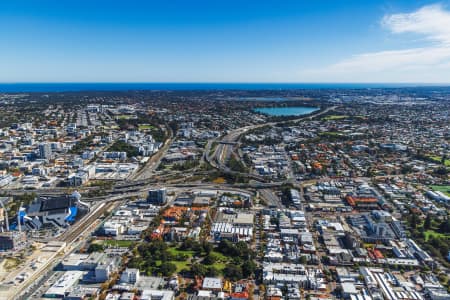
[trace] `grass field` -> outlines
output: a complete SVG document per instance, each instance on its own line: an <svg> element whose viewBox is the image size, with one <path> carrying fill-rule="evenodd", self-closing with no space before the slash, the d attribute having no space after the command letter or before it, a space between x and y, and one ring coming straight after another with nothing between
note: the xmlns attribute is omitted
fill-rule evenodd
<svg viewBox="0 0 450 300"><path fill-rule="evenodd" d="M127 248L131 246L136 241L124 240L105 240L101 243L104 245L109 246L125 247L123 248L127 247Z"/></svg>
<svg viewBox="0 0 450 300"><path fill-rule="evenodd" d="M448 196L450 196L450 185L431 185L430 188L434 191L439 191L447 195Z"/></svg>
<svg viewBox="0 0 450 300"><path fill-rule="evenodd" d="M319 135L322 136L337 137L343 136L343 134L339 132L331 131L327 131L329 132L320 132Z"/></svg>
<svg viewBox="0 0 450 300"><path fill-rule="evenodd" d="M169 262L174 264L176 267L177 268L175 272L178 273L179 273L184 269L189 269L191 264L190 261L179 261L171 260L173 261L169 261ZM159 267L162 263L162 261L158 260L156 262L156 266Z"/></svg>
<svg viewBox="0 0 450 300"><path fill-rule="evenodd" d="M192 258L194 257L195 252L191 250L179 250L177 247L173 246L168 248L168 252L173 255L185 255L189 258L183 261L171 260L170 262L176 265L177 269L176 272L181 272L181 270L190 268Z"/></svg>
<svg viewBox="0 0 450 300"><path fill-rule="evenodd" d="M449 238L450 240L450 235L442 234L444 233L439 233L433 230L428 230L424 232L425 236L425 241L428 241L430 237L443 238Z"/></svg>
<svg viewBox="0 0 450 300"><path fill-rule="evenodd" d="M136 119L136 116L132 115L118 115L114 117L117 119L125 120L132 119Z"/></svg>
<svg viewBox="0 0 450 300"><path fill-rule="evenodd" d="M138 126L138 130L142 131L143 130L150 130L156 128L152 125L148 124L139 124Z"/></svg>
<svg viewBox="0 0 450 300"><path fill-rule="evenodd" d="M327 116L321 119L325 120L339 120L344 119L348 117L347 115L329 115L331 116Z"/></svg>
<svg viewBox="0 0 450 300"><path fill-rule="evenodd" d="M442 157L434 155L430 155L427 157L437 163L441 163L442 159ZM450 167L450 159L445 159L444 161L444 165L447 167Z"/></svg>
<svg viewBox="0 0 450 300"><path fill-rule="evenodd" d="M173 255L181 255L179 254L185 255L189 257L188 259L184 261L179 261L173 260L169 261L177 266L177 271L175 272L179 272L184 269L189 269L191 265L195 252L190 250L180 250L174 246L168 248L168 252L172 254ZM212 251L211 253L215 255L217 258L219 260L212 265L220 271L224 269L229 262L229 258L228 258L221 253L216 251ZM162 262L158 261L157 261L158 267L161 263ZM207 254L203 253L202 256L206 255Z"/></svg>
<svg viewBox="0 0 450 300"><path fill-rule="evenodd" d="M173 255L177 255L181 254L186 255L191 258L194 256L194 251L188 250L179 250L178 248L174 247L170 247L169 249L168 247L168 252L172 254Z"/></svg>

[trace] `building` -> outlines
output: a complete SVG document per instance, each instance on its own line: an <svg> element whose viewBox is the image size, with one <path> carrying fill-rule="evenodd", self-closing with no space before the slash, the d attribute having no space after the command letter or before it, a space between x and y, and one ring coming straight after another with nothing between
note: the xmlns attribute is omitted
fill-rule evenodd
<svg viewBox="0 0 450 300"><path fill-rule="evenodd" d="M21 243L25 242L26 238L26 236L24 232L2 232L4 233L0 233L0 250L4 251L6 250L10 250L17 249L20 245Z"/></svg>
<svg viewBox="0 0 450 300"><path fill-rule="evenodd" d="M121 235L124 231L125 230L124 226L121 222L113 221L107 221L105 222L104 222L102 227L103 231L103 234L107 236L117 236Z"/></svg>
<svg viewBox="0 0 450 300"><path fill-rule="evenodd" d="M148 202L153 204L156 205L163 205L167 203L167 192L165 188L161 188L159 189L153 189L149 190L147 200Z"/></svg>
<svg viewBox="0 0 450 300"><path fill-rule="evenodd" d="M9 226L8 215L7 211L4 207L12 200L12 197L0 197L0 223L1 229L2 227L4 231L8 231L9 230Z"/></svg>
<svg viewBox="0 0 450 300"><path fill-rule="evenodd" d="M84 272L80 271L68 271L55 282L45 293L43 297L50 298L65 298L71 291L81 278Z"/></svg>
<svg viewBox="0 0 450 300"><path fill-rule="evenodd" d="M176 206L191 207L192 207L194 201L196 197L195 195L191 194L180 194L182 195L178 195L173 204Z"/></svg>
<svg viewBox="0 0 450 300"><path fill-rule="evenodd" d="M290 199L293 204L297 207L301 208L302 202L301 204L301 200L300 193L295 189L290 189Z"/></svg>
<svg viewBox="0 0 450 300"><path fill-rule="evenodd" d="M343 297L346 299L348 299L352 296L358 295L359 293L355 286L355 284L351 282L344 282L342 283L341 284Z"/></svg>
<svg viewBox="0 0 450 300"><path fill-rule="evenodd" d="M119 160L123 161L127 159L127 153L125 152L103 152L103 158L106 159Z"/></svg>
<svg viewBox="0 0 450 300"><path fill-rule="evenodd" d="M204 290L217 291L221 291L222 289L222 282L220 278L206 277L205 277L203 281L202 288Z"/></svg>
<svg viewBox="0 0 450 300"><path fill-rule="evenodd" d="M135 284L139 279L140 277L139 269L131 268L126 268L124 272L122 274L120 278L121 283Z"/></svg>
<svg viewBox="0 0 450 300"><path fill-rule="evenodd" d="M105 259L105 254L98 252L93 252L89 254L83 254L73 253L66 257L61 263L62 269L66 271L72 271L76 270L83 271L92 271L96 268L99 263Z"/></svg>
<svg viewBox="0 0 450 300"><path fill-rule="evenodd" d="M427 193L426 191L426 196L431 199L438 202L443 202L447 203L450 202L450 197L447 196L443 193L439 191L428 191Z"/></svg>
<svg viewBox="0 0 450 300"><path fill-rule="evenodd" d="M14 178L9 174L5 175L0 175L0 188L4 187L11 183L12 182Z"/></svg>
<svg viewBox="0 0 450 300"><path fill-rule="evenodd" d="M109 279L110 275L114 272L117 271L118 266L118 262L117 258L105 257L96 265L95 270L95 281L98 282L104 282Z"/></svg>
<svg viewBox="0 0 450 300"><path fill-rule="evenodd" d="M142 300L173 300L175 299L174 292L169 290L160 290L144 289L140 298Z"/></svg>
<svg viewBox="0 0 450 300"><path fill-rule="evenodd" d="M80 172L74 173L68 176L68 184L71 186L80 186L84 184L89 180L89 176L88 173L82 171L78 171Z"/></svg>
<svg viewBox="0 0 450 300"><path fill-rule="evenodd" d="M58 227L65 227L69 224L73 223L89 211L89 205L80 201L80 194L75 191L72 195L52 196L38 196L27 208L22 208L19 214L19 219L24 228L32 230L38 229L47 224Z"/></svg>
<svg viewBox="0 0 450 300"><path fill-rule="evenodd" d="M38 145L39 151L39 157L43 159L51 159L52 157L52 152L51 145L48 143L42 143Z"/></svg>

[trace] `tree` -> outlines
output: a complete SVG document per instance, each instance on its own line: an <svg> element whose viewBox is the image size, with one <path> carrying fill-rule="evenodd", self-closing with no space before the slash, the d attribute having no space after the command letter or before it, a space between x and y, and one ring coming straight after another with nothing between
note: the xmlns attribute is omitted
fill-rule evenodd
<svg viewBox="0 0 450 300"><path fill-rule="evenodd" d="M192 250L197 253L200 254L201 254L201 253L203 249L202 245L199 242L195 241L194 242L192 246Z"/></svg>
<svg viewBox="0 0 450 300"><path fill-rule="evenodd" d="M435 170L434 173L439 176L443 176L443 177L448 175L449 172L445 166L441 167L440 167Z"/></svg>
<svg viewBox="0 0 450 300"><path fill-rule="evenodd" d="M416 214L414 213L412 213L409 222L410 220L410 226L414 229L416 229L418 225L418 218Z"/></svg>
<svg viewBox="0 0 450 300"><path fill-rule="evenodd" d="M242 265L242 275L246 278L253 276L256 269L256 265L254 261L252 260L246 260Z"/></svg>
<svg viewBox="0 0 450 300"><path fill-rule="evenodd" d="M307 262L307 257L303 255L300 257L299 263L300 261L300 264L306 264Z"/></svg>
<svg viewBox="0 0 450 300"><path fill-rule="evenodd" d="M213 266L211 266L207 267L206 277L207 276L214 277L218 276L220 272L217 268Z"/></svg>
<svg viewBox="0 0 450 300"><path fill-rule="evenodd" d="M202 276L202 277L206 275L208 271L207 267L201 264L195 263L193 264L192 265L190 270L192 274L192 275L197 276Z"/></svg>
<svg viewBox="0 0 450 300"><path fill-rule="evenodd" d="M193 247L194 240L190 238L186 238L188 239L185 239L182 243L179 248L181 249L179 250L188 250L192 249L192 245Z"/></svg>
<svg viewBox="0 0 450 300"><path fill-rule="evenodd" d="M209 243L205 241L202 244L203 250L207 255L211 253L210 252L213 250L213 246Z"/></svg>
<svg viewBox="0 0 450 300"><path fill-rule="evenodd" d="M162 274L163 276L167 276L171 275L175 272L177 268L175 264L168 262L163 262L160 267L159 270Z"/></svg>
<svg viewBox="0 0 450 300"><path fill-rule="evenodd" d="M229 241L227 240L221 240L218 247L218 251L227 256L231 256L231 257L235 256L239 256L239 253L235 246Z"/></svg>
<svg viewBox="0 0 450 300"><path fill-rule="evenodd" d="M427 230L431 228L431 214L427 214L427 216L424 223L423 227Z"/></svg>
<svg viewBox="0 0 450 300"><path fill-rule="evenodd" d="M139 154L139 152L137 148L121 140L119 140L117 141L109 147L108 151L113 152L117 151L118 152L126 152L128 157L138 156Z"/></svg>
<svg viewBox="0 0 450 300"><path fill-rule="evenodd" d="M252 255L251 251L248 247L248 244L243 241L239 241L236 245L236 249L238 250L238 255L243 258L248 258Z"/></svg>
<svg viewBox="0 0 450 300"><path fill-rule="evenodd" d="M211 265L218 261L218 257L217 254L211 253L210 253L204 258L203 263L207 265Z"/></svg>
<svg viewBox="0 0 450 300"><path fill-rule="evenodd" d="M104 248L103 249L103 245L96 243L91 243L87 251L88 253L97 252L103 252Z"/></svg>
<svg viewBox="0 0 450 300"><path fill-rule="evenodd" d="M439 225L438 232L441 233L447 234L450 233L450 218L446 218L448 219L443 220L441 224Z"/></svg>
<svg viewBox="0 0 450 300"><path fill-rule="evenodd" d="M234 265L228 265L224 268L223 272L224 276L229 279L233 281L236 281L243 278L242 270L240 266Z"/></svg>

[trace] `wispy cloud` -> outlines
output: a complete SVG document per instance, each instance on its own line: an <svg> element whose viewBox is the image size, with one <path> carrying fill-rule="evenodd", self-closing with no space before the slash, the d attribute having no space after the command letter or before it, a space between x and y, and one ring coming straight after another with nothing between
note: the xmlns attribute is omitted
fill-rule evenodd
<svg viewBox="0 0 450 300"><path fill-rule="evenodd" d="M441 5L437 4L423 7L415 12L409 13L403 13L388 15L383 18L381 24L394 33L400 34L403 33L410 33L421 34L428 40L444 44L450 44L450 12L444 9Z"/></svg>
<svg viewBox="0 0 450 300"><path fill-rule="evenodd" d="M381 26L396 35L405 34L417 35L425 41L426 46L418 48L372 52L355 55L331 65L323 69L309 72L308 76L315 77L321 77L325 80L338 81L373 81L384 82L388 81L403 82L413 81L418 82L450 82L450 12L441 5L437 4L423 7L411 13L401 13L386 15L381 21Z"/></svg>

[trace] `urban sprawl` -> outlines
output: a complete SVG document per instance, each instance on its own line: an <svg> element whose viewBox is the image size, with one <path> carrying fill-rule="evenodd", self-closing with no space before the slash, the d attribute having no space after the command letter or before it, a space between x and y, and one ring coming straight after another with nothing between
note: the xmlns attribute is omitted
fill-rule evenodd
<svg viewBox="0 0 450 300"><path fill-rule="evenodd" d="M29 299L186 300L333 299L372 300L382 299L441 300L450 299L450 89L430 87L426 88L251 91L247 90L30 93L0 93L0 299Z"/></svg>

